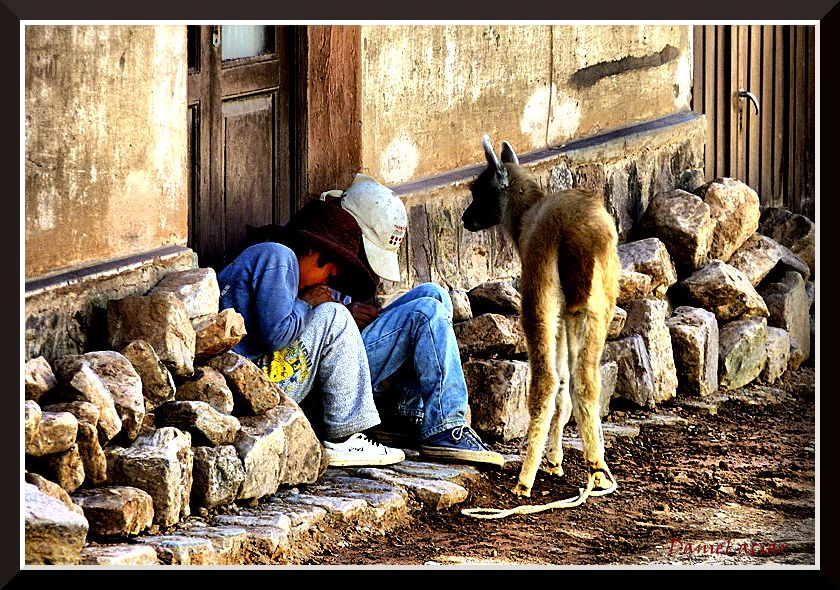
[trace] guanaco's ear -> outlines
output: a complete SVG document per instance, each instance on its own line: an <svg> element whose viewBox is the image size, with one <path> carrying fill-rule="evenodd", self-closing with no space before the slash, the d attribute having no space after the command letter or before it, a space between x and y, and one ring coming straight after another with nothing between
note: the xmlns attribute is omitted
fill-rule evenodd
<svg viewBox="0 0 840 590"><path fill-rule="evenodd" d="M508 180L507 171L499 160L494 151L490 141L489 136L485 134L482 138L482 142L484 149L486 158L489 166L495 170L496 178L502 187L506 187L508 184Z"/></svg>
<svg viewBox="0 0 840 590"><path fill-rule="evenodd" d="M505 163L520 164L517 156L511 145L507 141L503 141L502 148L501 157L501 161Z"/></svg>

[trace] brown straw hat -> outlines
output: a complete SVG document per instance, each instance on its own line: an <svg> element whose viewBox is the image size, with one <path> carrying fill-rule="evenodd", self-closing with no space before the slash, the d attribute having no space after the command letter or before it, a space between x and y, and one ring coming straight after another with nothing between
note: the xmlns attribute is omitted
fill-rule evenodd
<svg viewBox="0 0 840 590"><path fill-rule="evenodd" d="M362 238L361 229L353 216L336 204L315 199L307 202L292 218L286 225L271 224L258 227L246 226L247 240L250 244L266 241L272 241L289 245L290 241L303 242L314 250L327 253L333 256L340 271L338 277L331 280L328 286L355 299L364 300L374 296L376 288L376 282L358 256Z"/></svg>

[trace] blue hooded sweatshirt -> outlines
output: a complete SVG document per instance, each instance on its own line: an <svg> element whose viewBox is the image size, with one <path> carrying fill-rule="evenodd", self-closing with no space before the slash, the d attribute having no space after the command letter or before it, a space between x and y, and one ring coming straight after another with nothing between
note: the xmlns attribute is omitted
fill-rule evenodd
<svg viewBox="0 0 840 590"><path fill-rule="evenodd" d="M297 297L299 277L298 261L294 252L286 246L275 242L263 242L249 247L219 273L217 277L220 289L220 309L232 308L243 316L247 335L234 347L234 351L255 361L264 355L283 348L292 342L302 331L305 317L313 307Z"/></svg>

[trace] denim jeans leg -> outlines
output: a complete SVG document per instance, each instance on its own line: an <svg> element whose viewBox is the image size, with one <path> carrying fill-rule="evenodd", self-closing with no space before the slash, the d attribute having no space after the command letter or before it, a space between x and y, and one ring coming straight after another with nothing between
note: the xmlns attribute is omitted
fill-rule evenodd
<svg viewBox="0 0 840 590"><path fill-rule="evenodd" d="M400 411L409 415L422 416L421 437L426 438L450 428L464 424L468 398L456 340L452 327L452 306L447 293L437 285L426 283L413 289L382 310L378 318L363 330L362 334L374 387L391 376L407 361L412 361L416 379L406 379L402 382L408 386ZM418 403L409 401L414 389L419 390L423 413Z"/></svg>

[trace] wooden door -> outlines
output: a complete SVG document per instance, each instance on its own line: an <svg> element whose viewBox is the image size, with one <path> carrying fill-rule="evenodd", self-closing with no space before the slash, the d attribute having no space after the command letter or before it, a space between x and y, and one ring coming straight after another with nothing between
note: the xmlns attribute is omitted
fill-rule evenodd
<svg viewBox="0 0 840 590"><path fill-rule="evenodd" d="M723 176L734 177L750 185L758 194L762 205L781 206L814 219L815 193L815 27L808 25L706 25L694 27L694 75L693 110L707 114L705 173L707 180Z"/></svg>
<svg viewBox="0 0 840 590"><path fill-rule="evenodd" d="M188 111L191 197L189 221L189 246L196 251L199 265L220 270L243 249L246 224L286 223L291 209L292 169L290 155L291 26L225 26L188 26Z"/></svg>

